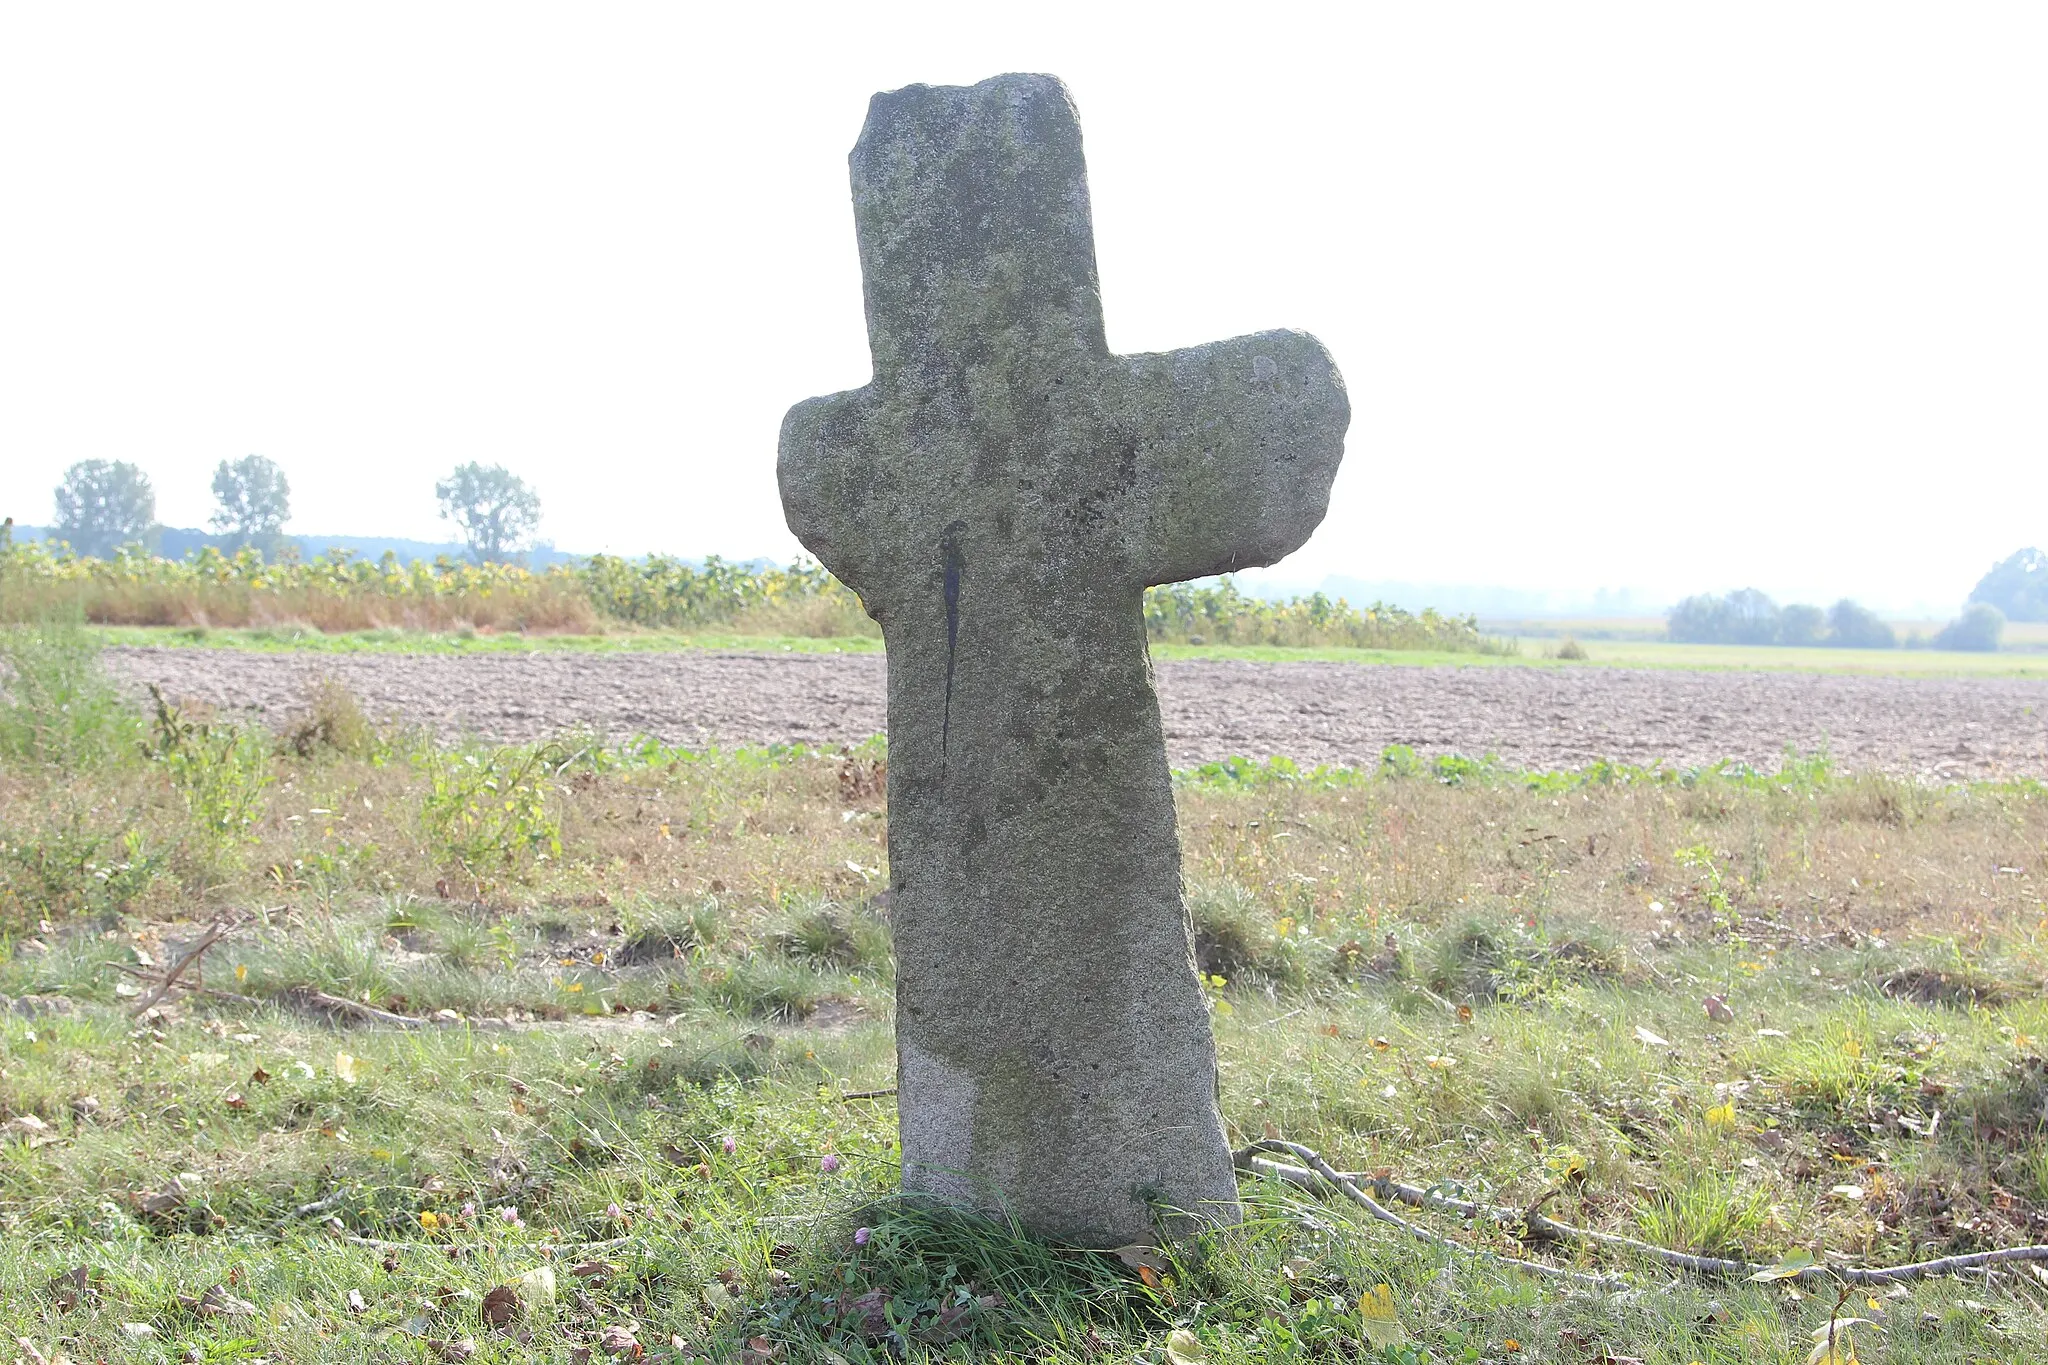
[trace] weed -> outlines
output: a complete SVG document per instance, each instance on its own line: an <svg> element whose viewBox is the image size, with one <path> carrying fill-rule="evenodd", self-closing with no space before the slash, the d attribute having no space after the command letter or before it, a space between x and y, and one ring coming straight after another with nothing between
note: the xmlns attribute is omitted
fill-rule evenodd
<svg viewBox="0 0 2048 1365"><path fill-rule="evenodd" d="M88 637L77 613L48 615L32 624L0 629L0 760L50 765L73 771L96 767L125 752L134 739L135 719L100 666L97 645Z"/></svg>
<svg viewBox="0 0 2048 1365"><path fill-rule="evenodd" d="M305 710L288 721L278 736L279 749L304 760L324 756L370 758L378 752L380 738L363 713L354 695L342 684L331 678L323 678L311 688Z"/></svg>
<svg viewBox="0 0 2048 1365"><path fill-rule="evenodd" d="M489 751L469 750L453 753L429 749L419 759L429 784L419 806L419 826L434 862L457 865L473 875L491 866L520 869L532 861L560 856L561 825L550 809L552 763L559 764L561 755L548 750L497 749Z"/></svg>
<svg viewBox="0 0 2048 1365"><path fill-rule="evenodd" d="M153 683L149 688L154 704L154 726L144 756L164 770L183 797L199 836L197 853L208 870L233 859L260 814L263 791L273 780L267 746L246 728L190 721Z"/></svg>

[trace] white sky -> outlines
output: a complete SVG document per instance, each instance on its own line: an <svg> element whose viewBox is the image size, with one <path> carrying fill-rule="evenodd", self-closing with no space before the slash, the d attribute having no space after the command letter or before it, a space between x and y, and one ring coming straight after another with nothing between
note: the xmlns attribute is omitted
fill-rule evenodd
<svg viewBox="0 0 2048 1365"><path fill-rule="evenodd" d="M203 525L216 461L261 452L286 467L299 531L445 538L430 486L457 461L504 462L539 488L546 535L566 549L789 555L773 481L774 437L789 402L862 383L868 372L845 163L872 91L1026 69L1060 74L1075 91L1087 137L1109 332L1117 350L1165 349L1279 325L1317 332L1346 372L1356 413L1330 520L1277 577L1309 583L1326 574L1541 588L1621 586L1671 593L1754 584L1784 596L1953 604L1995 557L2048 539L2048 13L2041 5L933 5L452 5L26 5L0 9L0 513L44 523L61 468L84 457L129 458L149 471L167 524Z"/></svg>

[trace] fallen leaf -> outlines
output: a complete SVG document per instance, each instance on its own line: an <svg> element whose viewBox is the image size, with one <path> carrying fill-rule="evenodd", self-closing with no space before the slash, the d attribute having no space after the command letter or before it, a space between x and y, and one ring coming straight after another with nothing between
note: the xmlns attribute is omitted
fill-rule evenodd
<svg viewBox="0 0 2048 1365"><path fill-rule="evenodd" d="M1390 1286L1383 1282L1361 1295L1358 1306L1362 1328L1368 1340L1383 1350L1388 1347L1407 1343L1410 1338L1398 1315Z"/></svg>
<svg viewBox="0 0 2048 1365"><path fill-rule="evenodd" d="M346 1310L353 1314L361 1314L367 1310L367 1305L360 1290L350 1290L346 1298Z"/></svg>
<svg viewBox="0 0 2048 1365"><path fill-rule="evenodd" d="M140 1340L149 1339L155 1336L155 1329L151 1324L134 1322L125 1322L120 1325L120 1330L131 1339Z"/></svg>
<svg viewBox="0 0 2048 1365"><path fill-rule="evenodd" d="M598 1345L609 1354L616 1355L640 1352L640 1347L634 1327L624 1324L615 1324L602 1329Z"/></svg>
<svg viewBox="0 0 2048 1365"><path fill-rule="evenodd" d="M1653 1047L1671 1047L1670 1041L1645 1027L1637 1026L1634 1030L1634 1035L1638 1041Z"/></svg>
<svg viewBox="0 0 2048 1365"><path fill-rule="evenodd" d="M80 1305L92 1292L89 1269L80 1265L47 1281L46 1289L56 1303L60 1311L68 1311Z"/></svg>
<svg viewBox="0 0 2048 1365"><path fill-rule="evenodd" d="M1733 1022L1736 1017L1735 1013L1727 1003L1725 995L1711 994L1703 998L1702 1005L1710 1020L1721 1023Z"/></svg>
<svg viewBox="0 0 2048 1365"><path fill-rule="evenodd" d="M1172 1365L1190 1365L1194 1362L1206 1361L1210 1358L1208 1350L1191 1331L1183 1328L1169 1332L1166 1344L1167 1361Z"/></svg>
<svg viewBox="0 0 2048 1365"><path fill-rule="evenodd" d="M182 1186L175 1178L166 1183L161 1190L137 1196L137 1209L147 1217L164 1217L184 1206L187 1197Z"/></svg>
<svg viewBox="0 0 2048 1365"><path fill-rule="evenodd" d="M334 1061L335 1074L343 1083L354 1084L359 1080L364 1063L353 1055L343 1052L337 1052Z"/></svg>
<svg viewBox="0 0 2048 1365"><path fill-rule="evenodd" d="M478 1345L472 1337L453 1340L431 1340L428 1344L442 1360L452 1362L466 1361L477 1353Z"/></svg>
<svg viewBox="0 0 2048 1365"><path fill-rule="evenodd" d="M484 1295L480 1307L480 1316L485 1323L492 1326L504 1326L516 1320L522 1311L521 1297L518 1289L512 1285L501 1285L490 1290Z"/></svg>
<svg viewBox="0 0 2048 1365"><path fill-rule="evenodd" d="M224 1285L217 1284L204 1292L197 1302L196 1311L202 1316L256 1316L260 1312L255 1304L232 1294Z"/></svg>
<svg viewBox="0 0 2048 1365"><path fill-rule="evenodd" d="M1156 1246L1135 1243L1114 1248L1114 1254L1128 1267L1135 1270L1149 1269L1162 1272L1168 1264Z"/></svg>

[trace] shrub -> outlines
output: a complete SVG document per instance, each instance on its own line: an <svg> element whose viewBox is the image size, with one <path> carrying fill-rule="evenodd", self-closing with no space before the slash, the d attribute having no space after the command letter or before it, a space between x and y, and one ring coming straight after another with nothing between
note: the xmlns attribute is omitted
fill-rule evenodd
<svg viewBox="0 0 2048 1365"><path fill-rule="evenodd" d="M155 683L149 688L155 707L154 730L146 751L151 760L162 765L209 843L195 851L208 863L224 860L247 837L259 814L262 794L272 780L267 746L242 727L194 723L168 702Z"/></svg>
<svg viewBox="0 0 2048 1365"><path fill-rule="evenodd" d="M1970 604L1961 616L1944 627L1934 638L1932 647L1944 650L1990 652L2000 647L2005 618L1997 608L1981 602Z"/></svg>
<svg viewBox="0 0 2048 1365"><path fill-rule="evenodd" d="M549 808L550 773L543 750L502 750L453 753L430 749L420 757L430 784L420 807L420 829L436 862L453 863L474 874L487 864L518 867L526 862L560 855L560 824Z"/></svg>
<svg viewBox="0 0 2048 1365"><path fill-rule="evenodd" d="M1845 597L1836 603L1828 612L1828 645L1850 648L1893 648L1898 643L1893 628L1870 610Z"/></svg>
<svg viewBox="0 0 2048 1365"><path fill-rule="evenodd" d="M280 751L305 759L333 755L368 758L375 754L379 738L353 695L341 682L325 677L310 690L305 711L291 719L277 737Z"/></svg>

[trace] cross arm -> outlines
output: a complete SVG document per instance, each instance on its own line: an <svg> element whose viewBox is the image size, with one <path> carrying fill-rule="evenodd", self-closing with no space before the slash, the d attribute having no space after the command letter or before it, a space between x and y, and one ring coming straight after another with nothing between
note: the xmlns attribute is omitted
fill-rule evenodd
<svg viewBox="0 0 2048 1365"><path fill-rule="evenodd" d="M1324 517L1350 414L1345 385L1326 349L1313 337L1300 331L1271 331L1172 352L1118 357L1120 410L1116 418L1126 450L1134 452L1135 498L1126 503L1125 531L1131 562L1148 586L1271 564L1302 545Z"/></svg>
<svg viewBox="0 0 2048 1365"><path fill-rule="evenodd" d="M779 439L777 477L787 523L807 551L843 582L859 591L868 578L865 547L873 538L871 501L878 467L867 454L862 436L865 389L806 400L793 406L785 416Z"/></svg>

